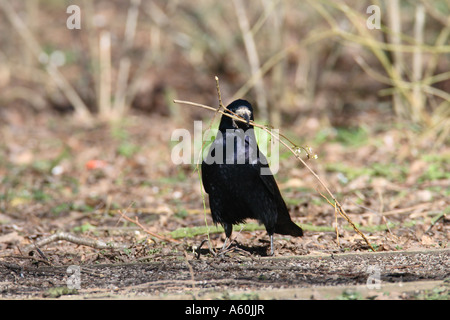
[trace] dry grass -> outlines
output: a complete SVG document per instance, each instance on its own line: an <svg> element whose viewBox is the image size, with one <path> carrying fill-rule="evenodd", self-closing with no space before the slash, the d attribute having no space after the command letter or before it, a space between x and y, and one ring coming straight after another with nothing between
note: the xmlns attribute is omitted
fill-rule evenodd
<svg viewBox="0 0 450 320"><path fill-rule="evenodd" d="M103 118L119 118L125 114L139 93L139 87L151 73L178 72L182 74L189 72L199 85L213 74L219 74L227 86L223 89L229 100L249 94L257 103L260 119L281 125L281 110L308 109L311 104L321 109L327 107L320 102L321 91L326 89L328 75L338 73L343 63L355 62L361 67L360 72L383 84L366 93L378 98L392 95L392 107L399 119L416 123L439 135L438 141L443 142L448 133L450 96L447 89L450 78L448 62L450 25L448 17L449 2L377 1L382 13L380 30L371 30L366 27L368 2L342 1L266 1L246 3L237 0L227 4L204 0L194 6L170 1L143 2L135 0L126 5L112 2L108 8L86 0L80 4L84 22L80 31L68 31L63 23L67 17L63 7L51 3L22 7L1 0L1 9L8 19L2 23L12 30L10 37L19 34L23 41L6 40L3 52L7 60L9 75L7 86L15 86L20 55L13 57L11 52L23 52L27 61L35 60L20 67L28 81L47 88L47 95L54 95L55 84L79 116L89 117L88 109ZM48 47L56 48L68 55L75 54L74 60L62 66L40 62L48 74L33 82L40 67L37 62ZM348 103L359 94L347 87L348 92L340 95L341 103ZM44 23L47 15L56 15L58 25L46 27ZM186 72L171 63L173 56L178 56L178 63L187 62ZM167 90L180 93L180 86L173 82ZM78 81L73 76L73 70L82 78L90 81ZM50 31L51 27L51 37L34 30ZM16 12L24 10L26 19L21 18ZM346 81L346 75L340 75L341 81ZM30 18L44 16L34 21ZM332 108L340 107L338 102Z"/></svg>

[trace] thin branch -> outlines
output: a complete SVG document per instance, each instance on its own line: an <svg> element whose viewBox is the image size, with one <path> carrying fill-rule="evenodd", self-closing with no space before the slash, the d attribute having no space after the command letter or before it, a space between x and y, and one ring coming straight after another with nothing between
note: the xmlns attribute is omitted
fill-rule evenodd
<svg viewBox="0 0 450 320"><path fill-rule="evenodd" d="M321 193L319 191L319 193L329 204L335 208L335 210L338 209L339 214L347 220L347 221L352 227L365 241L372 250L373 251L375 252L374 248L372 246L368 240L365 236L356 226L347 215L339 203L333 198L333 199L335 202L335 204L334 204L325 196ZM336 229L337 231L337 227L336 225Z"/></svg>
<svg viewBox="0 0 450 320"><path fill-rule="evenodd" d="M200 188L202 199L204 217L204 221L207 228L207 239L209 250L214 256L215 254L211 244L210 235L210 230L207 219L206 201L199 167L200 167L200 160L197 164L197 169L199 177L200 184ZM221 109L226 109L222 101L220 88L219 79L217 76L215 76L217 95L218 93L219 107L216 109L209 107L207 107L213 109L216 111L208 126L207 130L210 130L217 114L218 113L223 113ZM202 146L199 152L200 152L198 159L202 159L203 152L206 142L207 141L203 141ZM206 107L208 106L203 106Z"/></svg>
<svg viewBox="0 0 450 320"><path fill-rule="evenodd" d="M139 222L138 217L135 217L134 220L129 217L124 213L123 214L122 210L120 210L118 211L122 218L132 223L137 225L138 227L146 233L161 240L177 243L179 243L181 242L172 238L163 236L159 234L153 232L148 229Z"/></svg>
<svg viewBox="0 0 450 320"><path fill-rule="evenodd" d="M417 45L417 49L413 52L412 75L412 81L417 83L421 81L423 76L423 54L419 46L423 44L424 40L425 12L425 7L421 4L416 5L416 12L414 28L414 34ZM412 108L412 117L415 122L419 122L421 118L424 118L425 114L423 111L425 104L425 98L422 89L419 83L413 86L412 92L413 98L412 100L414 104Z"/></svg>
<svg viewBox="0 0 450 320"><path fill-rule="evenodd" d="M220 110L220 108L221 108L225 109L225 105L224 107L221 96L219 81L219 78L216 76L215 75L216 87L218 95L219 103L219 108L216 110Z"/></svg>
<svg viewBox="0 0 450 320"><path fill-rule="evenodd" d="M257 74L260 67L260 61L258 53L252 32L251 33L250 25L245 8L243 0L233 0L234 5L239 25L242 35L247 55L248 60L250 65L251 75ZM256 96L261 113L261 118L268 120L269 116L268 109L268 105L264 85L262 78L257 78L254 88L255 88Z"/></svg>
<svg viewBox="0 0 450 320"><path fill-rule="evenodd" d="M335 223L336 239L338 247L340 247L339 233L338 226L338 222L337 217L338 219L338 212L336 204L334 207L335 211L334 209L335 215Z"/></svg>
<svg viewBox="0 0 450 320"><path fill-rule="evenodd" d="M99 38L99 77L100 81L99 86L99 103L98 107L100 116L106 119L111 117L111 77L112 73L111 60L111 35L109 31L101 31Z"/></svg>
<svg viewBox="0 0 450 320"><path fill-rule="evenodd" d="M135 36L138 17L140 2L141 4L141 0L132 0L128 11L125 30L125 35L124 42L123 46L124 54L120 61L119 66L119 70L117 78L117 86L115 96L114 104L113 106L115 115L120 117L124 115L127 107L128 107L128 101L126 101L127 92L129 87L128 82L131 64L131 60L129 56L129 51L132 47Z"/></svg>

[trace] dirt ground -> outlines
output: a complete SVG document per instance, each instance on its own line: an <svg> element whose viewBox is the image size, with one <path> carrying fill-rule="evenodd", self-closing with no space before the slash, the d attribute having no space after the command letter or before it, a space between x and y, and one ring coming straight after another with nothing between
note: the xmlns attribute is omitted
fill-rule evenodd
<svg viewBox="0 0 450 320"><path fill-rule="evenodd" d="M163 117L132 116L123 124L115 128L105 125L81 126L60 115L24 117L19 113L11 112L6 126L2 126L2 173L0 224L0 292L3 299L43 298L92 299L140 298L170 299L288 299L448 299L450 268L448 178L430 179L427 175L433 163L440 163L443 171L448 167L445 148L436 153L431 164L427 157L413 156L400 147L405 137L401 130L385 131L367 138L364 145L354 148L346 146L341 141L318 143L314 150L321 156L310 164L330 185L352 220L366 236L377 252L370 252L367 245L342 218L338 217L339 243L336 238L334 209L317 194L315 180L291 158L283 159L277 179L294 221L304 228L305 236L300 239L275 235L275 256L267 257L269 242L264 228L253 221L235 228L232 247L224 256L215 255L208 249L209 243L214 253L223 245L224 233L212 223L208 209L204 212L198 174L193 166L175 166L170 161L171 145L166 142L176 124ZM378 142L388 136L398 148L392 153L376 148ZM79 290L68 290L71 279L79 279ZM377 165L378 173L361 170L354 172L348 168L372 168ZM46 244L45 239L64 231L64 236ZM137 216L140 226L125 220L121 213L133 221ZM404 172L398 159L401 154L406 164ZM76 278L68 266L75 266L79 272ZM392 172L385 176L383 165ZM341 164L339 171L329 164Z"/></svg>
<svg viewBox="0 0 450 320"><path fill-rule="evenodd" d="M52 298L63 297L69 299L208 299L415 299L423 298L448 299L449 285L450 249L415 252L393 252L354 254L347 254L262 258L250 257L202 258L198 259L180 254L153 262L83 265L80 269L78 290L70 287L75 287L75 282L70 282L73 273L68 272L68 266L43 266L21 267L15 264L1 262L0 271L3 280L0 284L3 298Z"/></svg>

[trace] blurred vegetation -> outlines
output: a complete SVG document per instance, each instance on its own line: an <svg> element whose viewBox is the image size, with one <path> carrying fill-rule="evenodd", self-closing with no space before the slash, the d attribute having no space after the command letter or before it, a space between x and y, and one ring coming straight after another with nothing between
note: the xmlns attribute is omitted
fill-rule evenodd
<svg viewBox="0 0 450 320"><path fill-rule="evenodd" d="M63 112L72 112L85 121L95 118L110 120L122 118L132 107L180 119L183 112L171 102L174 96L212 104L216 102L213 75L220 76L225 104L238 97L244 97L256 103L260 120L276 127L287 123L305 127L305 117L317 118L319 126L331 124L336 127L355 127L355 131L340 131L337 138L346 144L364 138L365 132L360 126L370 121L373 113L394 115L389 120L407 123L437 144L447 143L450 132L450 2L446 0L315 1L273 0L220 2L207 0L193 2L160 0L156 1L45 1L41 0L17 1L0 0L0 23L2 28L0 58L0 109L23 105L38 112L51 107ZM68 29L65 22L72 15L65 10L72 4L80 6L81 29ZM367 24L373 13L366 10L372 4L380 7L380 29L368 29ZM136 148L125 141L118 152L128 156L136 152Z"/></svg>

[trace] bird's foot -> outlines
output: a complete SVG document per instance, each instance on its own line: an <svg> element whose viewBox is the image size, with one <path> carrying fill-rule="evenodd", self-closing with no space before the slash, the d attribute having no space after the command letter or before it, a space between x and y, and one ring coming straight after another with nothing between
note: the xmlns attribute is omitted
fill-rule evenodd
<svg viewBox="0 0 450 320"><path fill-rule="evenodd" d="M224 243L222 247L219 251L217 255L221 257L223 257L226 252L230 251L231 242L227 245L229 239L230 238L226 237Z"/></svg>

